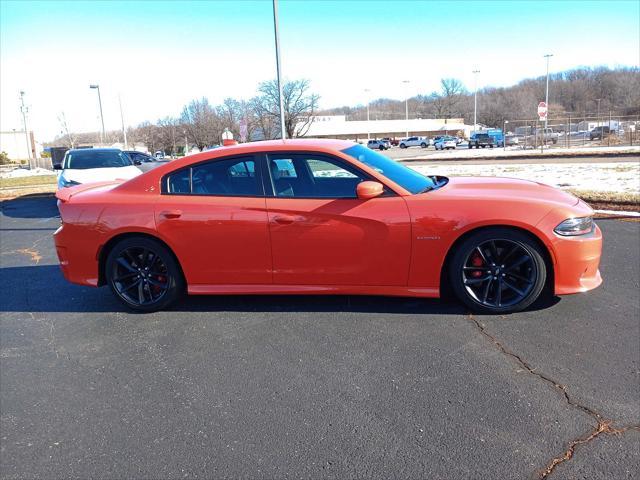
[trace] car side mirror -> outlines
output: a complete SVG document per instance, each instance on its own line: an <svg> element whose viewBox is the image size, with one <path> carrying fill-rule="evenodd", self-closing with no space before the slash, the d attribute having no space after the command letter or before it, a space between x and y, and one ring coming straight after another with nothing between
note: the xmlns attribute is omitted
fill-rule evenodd
<svg viewBox="0 0 640 480"><path fill-rule="evenodd" d="M142 164L143 163L139 160L136 160L132 163L137 166Z"/></svg>
<svg viewBox="0 0 640 480"><path fill-rule="evenodd" d="M358 198L362 200L366 200L377 197L383 194L384 188L382 184L378 182L374 181L365 181L358 184L356 188L356 193Z"/></svg>
<svg viewBox="0 0 640 480"><path fill-rule="evenodd" d="M54 164L53 167L54 170L62 170L62 164Z"/></svg>

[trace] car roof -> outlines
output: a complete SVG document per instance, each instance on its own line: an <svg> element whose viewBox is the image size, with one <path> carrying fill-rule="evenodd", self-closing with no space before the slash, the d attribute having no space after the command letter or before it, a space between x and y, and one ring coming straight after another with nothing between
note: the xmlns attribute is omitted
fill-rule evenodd
<svg viewBox="0 0 640 480"><path fill-rule="evenodd" d="M67 151L67 153L88 152L95 152L99 151L106 152L119 152L123 151L117 148L80 148L78 149L71 149Z"/></svg>

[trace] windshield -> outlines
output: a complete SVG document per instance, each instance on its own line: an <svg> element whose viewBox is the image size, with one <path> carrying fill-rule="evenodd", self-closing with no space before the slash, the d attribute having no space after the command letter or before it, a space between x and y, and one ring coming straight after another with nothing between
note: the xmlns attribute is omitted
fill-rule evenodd
<svg viewBox="0 0 640 480"><path fill-rule="evenodd" d="M72 152L68 152L64 160L63 165L63 169L81 169L104 168L124 167L132 165L131 159L123 152L116 150L97 150L87 149Z"/></svg>
<svg viewBox="0 0 640 480"><path fill-rule="evenodd" d="M344 153L374 169L383 175L413 194L420 193L435 188L435 184L430 178L426 177L411 169L381 154L374 150L369 149L361 145L355 145L341 151Z"/></svg>

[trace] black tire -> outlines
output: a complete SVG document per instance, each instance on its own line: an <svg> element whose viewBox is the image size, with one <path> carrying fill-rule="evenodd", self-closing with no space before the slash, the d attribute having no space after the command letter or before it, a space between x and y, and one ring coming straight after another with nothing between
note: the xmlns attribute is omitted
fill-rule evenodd
<svg viewBox="0 0 640 480"><path fill-rule="evenodd" d="M382 151L386 149L385 148L384 146L380 146L379 149L380 150Z"/></svg>
<svg viewBox="0 0 640 480"><path fill-rule="evenodd" d="M403 149L407 148L406 145L401 143L399 146L401 146L399 147Z"/></svg>
<svg viewBox="0 0 640 480"><path fill-rule="evenodd" d="M451 288L456 297L474 312L488 314L503 314L521 311L533 304L540 296L544 289L547 278L547 269L542 249L534 239L525 233L507 228L496 227L479 231L465 239L457 247L448 265L448 276Z"/></svg>
<svg viewBox="0 0 640 480"><path fill-rule="evenodd" d="M421 142L421 148L426 148L427 146L427 144L423 142L422 144Z"/></svg>
<svg viewBox="0 0 640 480"><path fill-rule="evenodd" d="M471 143L468 144L468 149L472 149L473 147Z"/></svg>
<svg viewBox="0 0 640 480"><path fill-rule="evenodd" d="M184 279L179 265L172 253L160 242L150 238L141 236L126 238L117 243L108 254L105 264L105 275L106 281L115 297L130 309L141 312L152 312L165 309L179 298L184 293Z"/></svg>

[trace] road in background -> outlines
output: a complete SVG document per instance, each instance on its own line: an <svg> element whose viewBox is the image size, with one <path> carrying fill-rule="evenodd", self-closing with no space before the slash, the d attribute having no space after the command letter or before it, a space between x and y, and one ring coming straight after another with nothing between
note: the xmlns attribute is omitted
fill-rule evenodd
<svg viewBox="0 0 640 480"><path fill-rule="evenodd" d="M472 316L456 303L409 298L256 296L186 298L171 311L138 315L124 311L108 290L69 285L61 276L51 237L59 222L53 197L19 199L2 203L0 259L0 406L0 470L2 478L135 478L232 477L271 478L294 477L335 478L537 478L556 459L561 459L573 440L586 438L598 428L598 415L619 429L640 423L639 291L640 224L606 219L598 222L604 233L603 286L588 294L565 297L523 313L506 316ZM640 478L640 433L632 429L622 434L604 433L577 447L572 459L558 465L550 478Z"/></svg>

